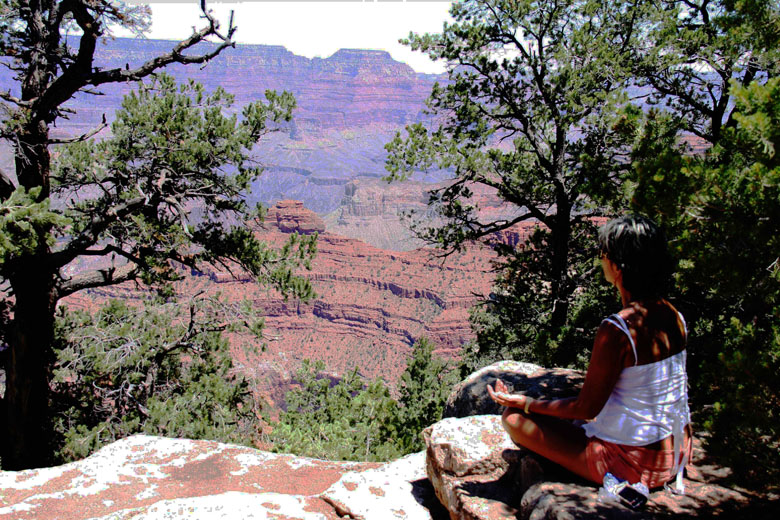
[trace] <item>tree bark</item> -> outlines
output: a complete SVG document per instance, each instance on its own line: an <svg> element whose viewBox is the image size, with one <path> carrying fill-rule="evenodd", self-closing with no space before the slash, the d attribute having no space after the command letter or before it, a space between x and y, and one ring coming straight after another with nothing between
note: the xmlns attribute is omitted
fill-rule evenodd
<svg viewBox="0 0 780 520"><path fill-rule="evenodd" d="M570 238L571 238L571 208L566 197L558 197L557 209L554 226L551 230L552 249L551 268L552 272L551 289L552 311L550 324L552 335L557 335L565 325L568 315L570 283L568 279Z"/></svg>
<svg viewBox="0 0 780 520"><path fill-rule="evenodd" d="M52 459L51 438L51 418L48 413L49 387L48 383L53 357L55 295L53 274L45 272L34 258L20 260L18 272L10 279L16 299L13 318L8 336L10 350L6 368L5 416L3 422L3 438L0 446L3 470L16 470L49 465Z"/></svg>

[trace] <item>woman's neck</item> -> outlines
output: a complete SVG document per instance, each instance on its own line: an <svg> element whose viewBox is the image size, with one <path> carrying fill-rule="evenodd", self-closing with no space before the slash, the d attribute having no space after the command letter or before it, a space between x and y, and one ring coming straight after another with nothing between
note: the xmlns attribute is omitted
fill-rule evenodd
<svg viewBox="0 0 780 520"><path fill-rule="evenodd" d="M615 285L616 285L618 289L620 294L622 307L626 308L632 300L630 292L623 286L622 281L618 281Z"/></svg>

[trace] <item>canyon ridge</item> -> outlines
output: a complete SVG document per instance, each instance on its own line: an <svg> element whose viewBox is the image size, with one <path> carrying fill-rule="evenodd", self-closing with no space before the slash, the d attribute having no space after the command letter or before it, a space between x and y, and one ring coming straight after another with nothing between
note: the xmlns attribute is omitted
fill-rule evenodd
<svg viewBox="0 0 780 520"><path fill-rule="evenodd" d="M233 354L240 369L262 386L258 391L277 405L302 358L320 359L337 375L358 366L363 375L394 382L403 369L414 341L424 336L432 340L439 355L455 359L464 345L473 337L468 323L469 309L489 294L494 275L491 271L492 250L477 246L442 260L413 237L399 215L412 213L415 219L426 221L436 218L428 209L428 190L443 186L449 174L442 171L420 172L407 181L389 184L381 179L386 173L384 144L409 123L435 124L425 112L425 102L435 82L446 77L419 73L382 51L342 49L326 59L299 57L281 46L241 45L229 49L203 67L174 65L165 69L180 81L196 80L209 91L221 87L236 97L233 110L264 97L266 89L289 90L298 102L292 121L261 139L252 154L265 170L253 185L249 200L271 207L264 228L256 231L265 241L281 245L289 232L319 233L318 255L308 276L318 296L307 304L286 300L259 287L247 278L235 280L221 272L191 273L178 287L184 295L220 291L231 299L249 298L265 317L267 330L272 338L266 351L256 356L237 349ZM56 135L75 137L96 128L104 116L110 124L123 96L135 88L134 84L105 86L100 97L80 94L68 103L74 114L55 128ZM96 53L97 66L133 66L170 49L174 42L118 38L106 40ZM74 308L90 308L112 297L138 299L145 290L128 285L74 294L63 303ZM513 214L490 192L479 192L474 196L482 211L495 216ZM0 167L14 171L10 149L0 150ZM16 87L6 71L0 71L0 89L13 91ZM501 239L519 243L528 230L506 233ZM97 137L110 135L106 128Z"/></svg>

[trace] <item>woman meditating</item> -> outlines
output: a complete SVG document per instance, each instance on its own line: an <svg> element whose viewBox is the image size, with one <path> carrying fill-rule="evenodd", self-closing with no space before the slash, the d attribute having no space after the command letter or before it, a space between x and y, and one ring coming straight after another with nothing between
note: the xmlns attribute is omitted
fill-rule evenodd
<svg viewBox="0 0 780 520"><path fill-rule="evenodd" d="M494 401L507 407L503 414L503 424L513 441L596 483L602 483L607 472L631 483L641 482L649 488L659 487L677 476L674 492L683 493L682 472L691 449L687 387L685 342L687 333L682 315L660 294L669 275L669 264L666 242L662 232L652 221L639 216L627 216L610 221L599 230L599 242L604 275L620 292L623 309L603 321L597 332L584 384L578 396L566 399L540 400L521 395L510 395L505 384L499 380L487 390ZM571 420L586 420L582 426L576 426Z"/></svg>

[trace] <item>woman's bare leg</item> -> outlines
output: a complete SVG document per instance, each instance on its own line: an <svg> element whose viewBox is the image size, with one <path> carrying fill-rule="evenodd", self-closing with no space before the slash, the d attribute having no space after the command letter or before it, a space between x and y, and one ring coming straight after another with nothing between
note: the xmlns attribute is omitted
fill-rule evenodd
<svg viewBox="0 0 780 520"><path fill-rule="evenodd" d="M582 477L600 484L600 477L592 474L588 466L585 451L587 443L587 437L582 429L568 422L555 418L537 414L525 414L522 410L515 408L507 408L504 412L502 418L503 425L514 442L560 465Z"/></svg>

